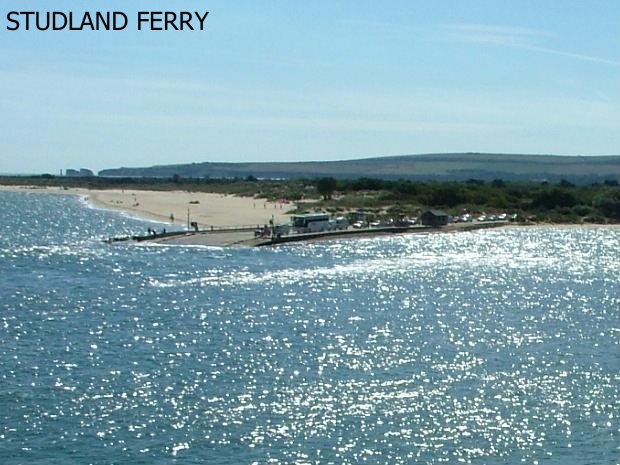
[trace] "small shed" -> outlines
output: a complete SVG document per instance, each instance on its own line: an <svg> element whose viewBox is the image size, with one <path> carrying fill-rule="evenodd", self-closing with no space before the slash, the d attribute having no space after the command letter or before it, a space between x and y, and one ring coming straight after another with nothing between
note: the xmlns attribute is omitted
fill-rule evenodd
<svg viewBox="0 0 620 465"><path fill-rule="evenodd" d="M450 221L450 216L446 213L442 211L438 210L428 210L421 214L420 219L423 225L431 226L436 227L447 225Z"/></svg>

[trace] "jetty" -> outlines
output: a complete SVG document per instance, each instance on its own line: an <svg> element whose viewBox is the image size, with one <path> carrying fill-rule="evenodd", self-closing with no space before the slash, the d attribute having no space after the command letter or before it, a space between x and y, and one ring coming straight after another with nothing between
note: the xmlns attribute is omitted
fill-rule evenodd
<svg viewBox="0 0 620 465"><path fill-rule="evenodd" d="M247 227L223 227L206 230L190 231L174 231L147 235L110 238L106 242L111 243L131 241L141 243L150 243L166 245L200 246L224 246L259 247L274 246L299 242L309 242L334 239L375 237L389 235L424 233L445 233L502 227L512 223L505 221L492 221L488 222L456 223L437 227L423 225L372 227L304 233L292 233L284 235L257 235L257 228Z"/></svg>

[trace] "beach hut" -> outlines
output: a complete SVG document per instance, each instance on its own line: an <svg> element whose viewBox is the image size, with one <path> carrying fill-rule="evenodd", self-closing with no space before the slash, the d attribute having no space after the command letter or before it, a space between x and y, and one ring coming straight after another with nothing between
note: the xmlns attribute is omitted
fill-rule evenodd
<svg viewBox="0 0 620 465"><path fill-rule="evenodd" d="M446 213L442 211L438 210L429 210L421 214L420 218L423 225L431 226L436 227L447 225L450 221L450 216Z"/></svg>

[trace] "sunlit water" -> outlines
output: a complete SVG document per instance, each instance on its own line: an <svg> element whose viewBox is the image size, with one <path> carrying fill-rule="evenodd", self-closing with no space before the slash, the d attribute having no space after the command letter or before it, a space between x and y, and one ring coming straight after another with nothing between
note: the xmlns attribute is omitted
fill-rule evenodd
<svg viewBox="0 0 620 465"><path fill-rule="evenodd" d="M213 464L338 464L481 463L613 464L620 463L620 229L512 229L453 234L410 235L253 249L104 244L101 238L144 231L149 224L111 212L90 209L74 196L0 192L0 464L208 463Z"/></svg>

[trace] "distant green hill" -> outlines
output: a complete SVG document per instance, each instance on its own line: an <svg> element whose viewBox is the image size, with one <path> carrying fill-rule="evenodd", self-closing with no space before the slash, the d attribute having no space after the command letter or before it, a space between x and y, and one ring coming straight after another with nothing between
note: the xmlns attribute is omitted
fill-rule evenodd
<svg viewBox="0 0 620 465"><path fill-rule="evenodd" d="M112 177L171 177L175 175L184 177L239 178L251 176L258 178L312 178L330 176L338 178L353 178L368 177L388 179L435 180L458 180L476 179L487 180L500 179L511 180L558 181L564 179L572 182L587 183L608 180L620 181L620 156L571 156L468 153L451 153L393 156L335 161L230 163L208 162L135 168L106 169L99 172L99 176Z"/></svg>

